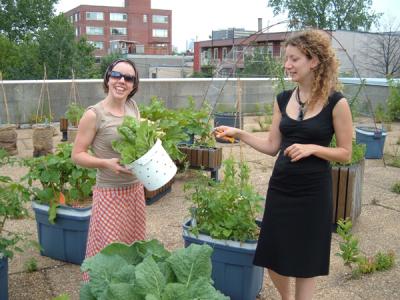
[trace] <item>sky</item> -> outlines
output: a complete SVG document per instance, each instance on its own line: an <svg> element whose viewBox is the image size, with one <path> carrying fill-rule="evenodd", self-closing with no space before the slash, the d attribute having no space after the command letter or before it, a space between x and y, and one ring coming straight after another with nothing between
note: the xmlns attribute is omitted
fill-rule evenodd
<svg viewBox="0 0 400 300"><path fill-rule="evenodd" d="M172 44L180 51L186 51L187 43L191 40L197 41L208 40L211 35L212 30L226 29L233 27L256 31L258 26L258 18L263 18L263 28L276 24L285 20L285 16L281 16L273 17L272 9L267 6L268 0L249 0L245 1L241 0L152 0L152 9L165 9L172 10ZM400 14L400 0L373 0L372 8L377 12L384 13L384 21L398 17L394 14ZM110 5L110 0L60 0L56 7L56 13L65 12L79 5ZM285 31L287 26L282 24L277 26L272 26L271 31ZM112 0L113 6L124 6L124 0Z"/></svg>

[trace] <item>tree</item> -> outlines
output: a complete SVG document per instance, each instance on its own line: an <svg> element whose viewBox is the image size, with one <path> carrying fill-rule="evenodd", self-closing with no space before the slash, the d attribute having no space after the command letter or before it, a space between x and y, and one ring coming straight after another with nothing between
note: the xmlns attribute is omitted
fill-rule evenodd
<svg viewBox="0 0 400 300"><path fill-rule="evenodd" d="M375 22L380 18L381 14L371 11L372 0L284 0L268 0L268 6L272 8L275 16L279 14L287 11L290 22L289 27L293 29L300 29L309 26L322 29L337 30L353 30L351 31L361 30L368 31Z"/></svg>
<svg viewBox="0 0 400 300"><path fill-rule="evenodd" d="M54 15L54 6L59 0L0 0L0 33L12 41L20 42L30 35L36 36L37 32L47 26Z"/></svg>
<svg viewBox="0 0 400 300"><path fill-rule="evenodd" d="M59 16L53 18L50 22L48 28L41 30L38 35L39 53L39 60L42 64L46 64L48 77L50 79L71 78L71 69L74 68L76 72L76 77L91 77L94 60L94 56L93 55L94 47L88 44L85 38L78 41L75 40L74 29L64 15L60 14Z"/></svg>
<svg viewBox="0 0 400 300"><path fill-rule="evenodd" d="M267 48L262 47L258 46L248 48L251 49L251 53L245 54L244 59L244 67L238 75L242 77L276 77L280 75L284 68L282 64L276 59L272 57L270 53L268 53Z"/></svg>
<svg viewBox="0 0 400 300"><path fill-rule="evenodd" d="M382 75L382 77L400 77L400 24L396 24L392 21L383 26L383 30L380 30L381 32L374 34L368 39L368 43L365 43L365 49L362 54L369 58L365 60L364 68L375 73Z"/></svg>

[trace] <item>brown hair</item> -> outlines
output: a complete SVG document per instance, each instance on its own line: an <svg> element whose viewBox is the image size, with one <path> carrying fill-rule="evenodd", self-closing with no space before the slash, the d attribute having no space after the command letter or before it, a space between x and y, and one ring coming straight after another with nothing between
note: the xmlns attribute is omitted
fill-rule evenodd
<svg viewBox="0 0 400 300"><path fill-rule="evenodd" d="M318 58L319 64L313 69L314 75L314 81L311 90L311 98L309 104L312 108L319 99L326 105L330 94L336 89L339 90L338 77L338 72L339 64L334 50L331 44L331 41L327 33L320 30L308 30L299 32L288 38L285 43L285 48L289 45L293 46L297 48L310 59L314 57Z"/></svg>
<svg viewBox="0 0 400 300"><path fill-rule="evenodd" d="M127 63L133 67L135 74L135 78L133 84L133 89L129 94L127 98L131 98L137 92L139 84L139 74L134 62L128 59L119 59L115 60L108 66L104 75L103 84L103 88L105 93L108 93L109 89L108 83L111 73L111 72L115 66L119 63Z"/></svg>

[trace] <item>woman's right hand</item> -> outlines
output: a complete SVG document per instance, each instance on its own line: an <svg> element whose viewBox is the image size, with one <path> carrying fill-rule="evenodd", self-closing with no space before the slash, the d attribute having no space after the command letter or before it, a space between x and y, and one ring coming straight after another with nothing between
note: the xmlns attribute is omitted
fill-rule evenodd
<svg viewBox="0 0 400 300"><path fill-rule="evenodd" d="M240 131L240 129L234 127L224 126L219 126L214 128L213 132L216 137L219 138L226 140L232 143L233 143L236 137L237 139Z"/></svg>
<svg viewBox="0 0 400 300"><path fill-rule="evenodd" d="M119 163L119 159L117 158L112 158L110 159L106 159L105 162L106 164L106 168L111 170L116 174L123 173L128 174L132 174L132 171L128 169Z"/></svg>

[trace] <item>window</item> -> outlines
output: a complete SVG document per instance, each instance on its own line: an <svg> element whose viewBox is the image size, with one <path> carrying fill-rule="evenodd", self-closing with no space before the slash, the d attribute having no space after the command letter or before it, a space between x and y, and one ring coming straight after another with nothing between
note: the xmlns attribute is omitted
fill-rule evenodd
<svg viewBox="0 0 400 300"><path fill-rule="evenodd" d="M158 23L167 24L168 22L168 16L157 15L153 15L152 18L152 22L154 23Z"/></svg>
<svg viewBox="0 0 400 300"><path fill-rule="evenodd" d="M147 15L143 15L143 23L147 23Z"/></svg>
<svg viewBox="0 0 400 300"><path fill-rule="evenodd" d="M97 49L102 50L104 47L104 42L100 41L88 41L88 43L89 43L95 47L95 49Z"/></svg>
<svg viewBox="0 0 400 300"><path fill-rule="evenodd" d="M86 12L86 20L104 20L104 16L103 12Z"/></svg>
<svg viewBox="0 0 400 300"><path fill-rule="evenodd" d="M103 27L95 27L87 26L86 29L86 34L89 35L103 35L104 33Z"/></svg>
<svg viewBox="0 0 400 300"><path fill-rule="evenodd" d="M70 23L73 23L74 21L74 17L72 14L69 18Z"/></svg>
<svg viewBox="0 0 400 300"><path fill-rule="evenodd" d="M227 49L225 46L222 50L222 57L224 60L227 56Z"/></svg>
<svg viewBox="0 0 400 300"><path fill-rule="evenodd" d="M81 28L77 27L75 29L75 36L78 37L80 32L79 33L80 30L79 29Z"/></svg>
<svg viewBox="0 0 400 300"><path fill-rule="evenodd" d="M127 21L127 14L125 13L110 13L110 21Z"/></svg>
<svg viewBox="0 0 400 300"><path fill-rule="evenodd" d="M111 35L127 35L127 28L119 27L114 27L110 28Z"/></svg>
<svg viewBox="0 0 400 300"><path fill-rule="evenodd" d="M168 37L168 30L166 29L153 29L152 34L153 32L152 36L155 37Z"/></svg>
<svg viewBox="0 0 400 300"><path fill-rule="evenodd" d="M76 22L78 22L79 18L79 13L75 13L74 16L75 23Z"/></svg>
<svg viewBox="0 0 400 300"><path fill-rule="evenodd" d="M213 51L213 57L215 60L218 59L218 48L214 48Z"/></svg>

